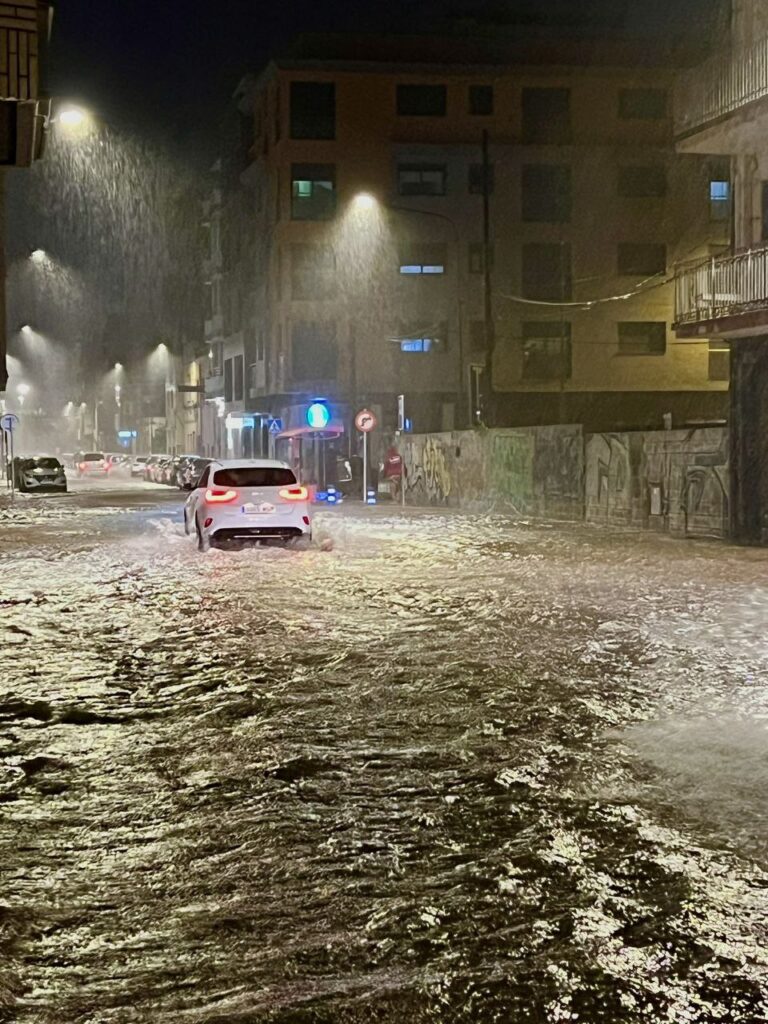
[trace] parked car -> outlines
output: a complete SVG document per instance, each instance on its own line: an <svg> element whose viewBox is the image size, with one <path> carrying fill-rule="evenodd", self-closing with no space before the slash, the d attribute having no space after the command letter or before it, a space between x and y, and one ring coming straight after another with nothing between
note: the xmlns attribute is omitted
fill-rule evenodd
<svg viewBox="0 0 768 1024"><path fill-rule="evenodd" d="M130 473L131 477L143 477L145 466L148 460L149 456L135 456L130 463Z"/></svg>
<svg viewBox="0 0 768 1024"><path fill-rule="evenodd" d="M15 485L21 492L36 492L49 490L67 492L67 481L64 467L57 457L49 456L34 456L32 457L15 457L13 466Z"/></svg>
<svg viewBox="0 0 768 1024"><path fill-rule="evenodd" d="M304 537L311 537L311 519L309 491L299 484L292 470L284 463L271 460L235 460L229 461L213 461L205 470L186 501L184 512L185 532L196 534L200 551L212 546L241 545L245 542L263 542L276 539L285 543Z"/></svg>
<svg viewBox="0 0 768 1024"><path fill-rule="evenodd" d="M155 475L156 470L161 460L166 459L167 455L157 454L148 456L148 458L144 466L144 477L145 481L156 482Z"/></svg>
<svg viewBox="0 0 768 1024"><path fill-rule="evenodd" d="M102 452L87 452L79 455L77 463L77 471L78 477L108 476L110 463Z"/></svg>
<svg viewBox="0 0 768 1024"><path fill-rule="evenodd" d="M173 468L173 459L170 455L159 461L154 472L154 478L156 482L168 485L172 482Z"/></svg>
<svg viewBox="0 0 768 1024"><path fill-rule="evenodd" d="M187 460L183 466L181 477L180 489L190 491L196 487L197 483L206 467L211 464L212 460L208 458L200 457L195 457Z"/></svg>
<svg viewBox="0 0 768 1024"><path fill-rule="evenodd" d="M171 484L181 489L185 489L186 475L189 464L199 458L195 455L176 455L173 460Z"/></svg>

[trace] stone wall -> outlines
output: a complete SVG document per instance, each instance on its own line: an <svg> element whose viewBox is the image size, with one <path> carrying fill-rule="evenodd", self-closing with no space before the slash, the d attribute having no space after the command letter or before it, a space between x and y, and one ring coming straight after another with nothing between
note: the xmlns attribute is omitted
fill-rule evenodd
<svg viewBox="0 0 768 1024"><path fill-rule="evenodd" d="M678 536L701 536L724 537L728 535L728 477L727 430L721 427L657 432L589 435L586 439L585 452L586 521L669 532Z"/></svg>
<svg viewBox="0 0 768 1024"><path fill-rule="evenodd" d="M581 428L577 426L548 427L469 431L424 435L409 435L404 439L403 452L407 473L406 499L409 503L487 511L491 510L552 518L581 519L584 514L584 448Z"/></svg>
<svg viewBox="0 0 768 1024"><path fill-rule="evenodd" d="M670 431L583 435L580 426L544 427L472 431L405 436L402 447L407 474L406 499L409 504L575 520L668 532L677 536L724 537L728 535L728 437L726 428L707 428Z"/></svg>

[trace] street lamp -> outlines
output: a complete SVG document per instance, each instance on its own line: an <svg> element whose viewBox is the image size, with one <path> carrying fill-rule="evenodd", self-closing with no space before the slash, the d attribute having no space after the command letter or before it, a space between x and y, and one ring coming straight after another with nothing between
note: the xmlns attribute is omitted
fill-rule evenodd
<svg viewBox="0 0 768 1024"><path fill-rule="evenodd" d="M91 117L81 108L74 106L63 108L49 123L58 123L67 128L80 128L86 125Z"/></svg>

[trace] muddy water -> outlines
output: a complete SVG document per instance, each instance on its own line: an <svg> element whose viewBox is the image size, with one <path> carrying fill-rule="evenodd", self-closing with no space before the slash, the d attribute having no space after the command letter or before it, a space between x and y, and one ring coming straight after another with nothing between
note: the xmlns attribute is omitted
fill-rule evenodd
<svg viewBox="0 0 768 1024"><path fill-rule="evenodd" d="M0 957L0 1019L25 1024L334 1022L750 1022L768 1019L768 824L766 820L768 639L765 555L489 519L348 509L321 517L319 533L333 548L198 554L179 527L168 495L138 489L133 494L75 495L57 506L37 500L4 517L0 539Z"/></svg>

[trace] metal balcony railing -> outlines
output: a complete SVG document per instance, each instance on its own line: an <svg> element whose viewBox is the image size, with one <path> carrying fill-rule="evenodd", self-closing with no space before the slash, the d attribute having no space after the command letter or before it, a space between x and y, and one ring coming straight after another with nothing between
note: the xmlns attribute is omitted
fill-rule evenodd
<svg viewBox="0 0 768 1024"><path fill-rule="evenodd" d="M758 248L734 255L713 258L704 262L679 267L675 277L675 319L678 325L700 323L759 310L768 310L768 248Z"/></svg>
<svg viewBox="0 0 768 1024"><path fill-rule="evenodd" d="M760 98L768 96L768 36L758 40L748 47L739 47L720 52L702 64L680 75L675 85L674 124L676 136L688 135Z"/></svg>

